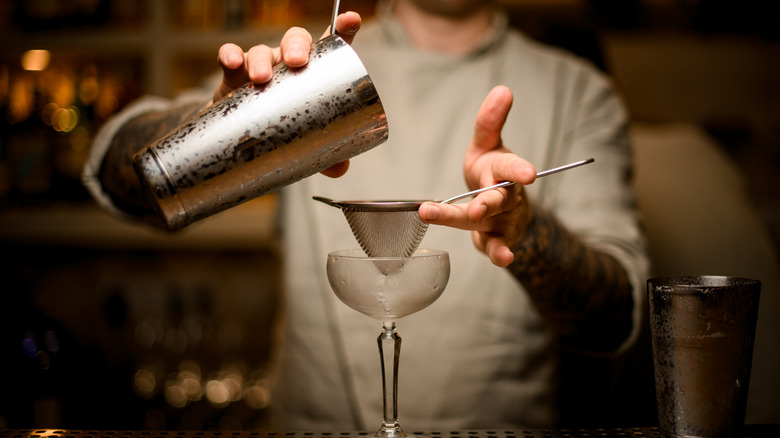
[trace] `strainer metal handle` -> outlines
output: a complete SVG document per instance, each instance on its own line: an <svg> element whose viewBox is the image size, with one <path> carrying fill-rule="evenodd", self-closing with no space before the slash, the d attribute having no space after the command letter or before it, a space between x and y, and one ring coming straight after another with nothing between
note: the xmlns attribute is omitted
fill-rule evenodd
<svg viewBox="0 0 780 438"><path fill-rule="evenodd" d="M336 201L320 196L314 196L313 199L342 210L359 244L370 257L408 257L413 254L423 237L427 229L427 224L420 219L417 211L424 200L362 201ZM443 203L450 203L476 194L484 191L512 185L515 182L503 182L498 184L469 192L438 202ZM583 165L595 161L591 158L540 172L536 176L541 177Z"/></svg>
<svg viewBox="0 0 780 438"><path fill-rule="evenodd" d="M385 201L336 201L332 199L320 196L313 196L313 199L319 201L336 208L358 208L364 211L402 211L417 210L421 204L428 200L407 200ZM452 197L442 201L431 201L447 204L466 198L471 197L482 192L509 186L517 183L510 181L505 181L500 183L471 191ZM594 162L595 158L590 158L538 172L535 176L538 178L557 173L587 164Z"/></svg>
<svg viewBox="0 0 780 438"><path fill-rule="evenodd" d="M461 194L439 202L445 205L465 198L471 197L482 192L509 186L516 184L515 182L509 181L505 181L494 185L485 187ZM548 169L537 173L536 176L538 178L560 172L587 164L595 161L593 157L588 159L579 161L554 168Z"/></svg>

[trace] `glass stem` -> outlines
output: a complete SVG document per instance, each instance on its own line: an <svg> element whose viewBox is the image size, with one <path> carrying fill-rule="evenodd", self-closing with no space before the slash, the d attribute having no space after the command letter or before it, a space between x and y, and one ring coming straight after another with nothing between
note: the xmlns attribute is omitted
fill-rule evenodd
<svg viewBox="0 0 780 438"><path fill-rule="evenodd" d="M397 402L398 382L398 372L401 343L401 338L397 333L395 322L382 322L382 331L377 340L380 354L383 392L383 423L376 435L378 437L406 437L405 433L401 428L398 422ZM388 368L392 368L392 376L390 373Z"/></svg>

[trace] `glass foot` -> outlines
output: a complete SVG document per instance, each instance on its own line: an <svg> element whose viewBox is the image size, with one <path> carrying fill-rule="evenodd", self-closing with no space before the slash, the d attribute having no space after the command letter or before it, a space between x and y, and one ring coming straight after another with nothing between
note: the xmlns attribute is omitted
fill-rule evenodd
<svg viewBox="0 0 780 438"><path fill-rule="evenodd" d="M406 437L406 434L400 426L398 422L393 423L383 423L379 430L375 435L375 437L390 438L395 438Z"/></svg>

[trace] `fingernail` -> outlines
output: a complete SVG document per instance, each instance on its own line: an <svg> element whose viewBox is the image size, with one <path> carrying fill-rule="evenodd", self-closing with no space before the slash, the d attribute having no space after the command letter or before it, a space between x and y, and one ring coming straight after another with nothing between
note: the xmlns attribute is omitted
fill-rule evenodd
<svg viewBox="0 0 780 438"><path fill-rule="evenodd" d="M288 57L301 58L306 58L308 54L305 50L301 47L294 46L288 50L287 55Z"/></svg>
<svg viewBox="0 0 780 438"><path fill-rule="evenodd" d="M235 53L231 53L227 55L227 60L226 60L228 64L241 63L243 62L241 56Z"/></svg>
<svg viewBox="0 0 780 438"><path fill-rule="evenodd" d="M251 74L251 80L257 80L262 81L267 79L271 75L268 69L265 65L261 64L257 64L252 67Z"/></svg>
<svg viewBox="0 0 780 438"><path fill-rule="evenodd" d="M360 27L359 25L353 25L344 30L341 33L348 35L351 35L357 32Z"/></svg>
<svg viewBox="0 0 780 438"><path fill-rule="evenodd" d="M438 206L432 205L429 204L424 207L425 209L425 218L428 220L434 221L440 218L441 214L441 210Z"/></svg>

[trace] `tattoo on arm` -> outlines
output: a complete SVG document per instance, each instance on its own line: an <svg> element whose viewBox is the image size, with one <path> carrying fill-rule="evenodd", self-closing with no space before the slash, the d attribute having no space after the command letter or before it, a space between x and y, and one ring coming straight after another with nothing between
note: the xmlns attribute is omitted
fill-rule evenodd
<svg viewBox="0 0 780 438"><path fill-rule="evenodd" d="M588 246L559 223L551 213L537 205L533 210L532 219L522 240L512 248L516 259L508 269L524 286L544 319L558 333L563 344L575 348L603 352L614 350L628 335L632 326L632 309L631 284L623 267L612 257Z"/></svg>

